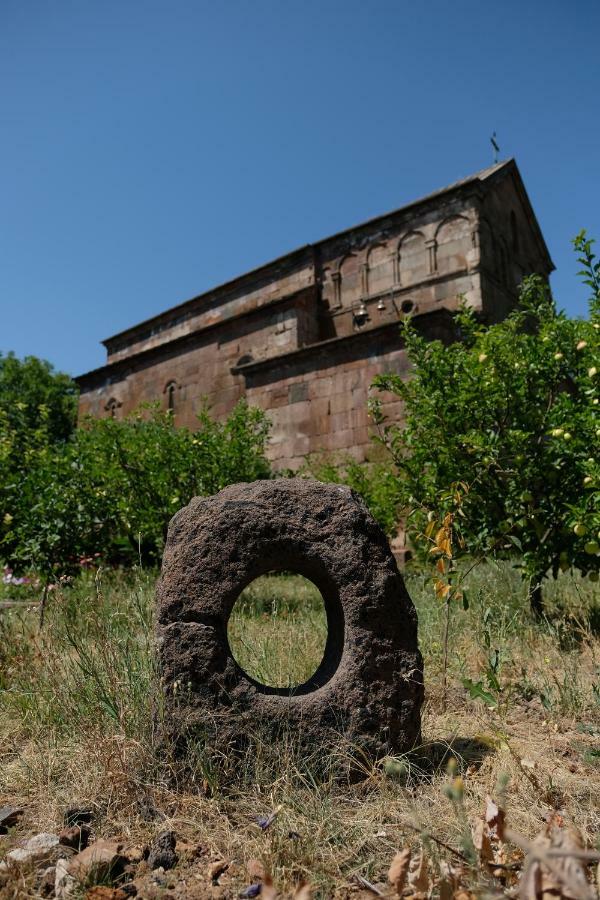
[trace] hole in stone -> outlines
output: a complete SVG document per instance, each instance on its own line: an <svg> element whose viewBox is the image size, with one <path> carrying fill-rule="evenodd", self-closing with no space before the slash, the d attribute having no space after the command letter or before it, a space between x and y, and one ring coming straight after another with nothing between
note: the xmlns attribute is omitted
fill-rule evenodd
<svg viewBox="0 0 600 900"><path fill-rule="evenodd" d="M293 689L305 683L314 675L323 659L327 637L327 619L322 595L313 582L298 574L270 573L253 580L236 600L228 622L228 640L233 657L244 672L256 681L268 687Z"/></svg>
<svg viewBox="0 0 600 900"><path fill-rule="evenodd" d="M413 309L414 305L413 301L409 300L406 300L402 302L401 307L402 312L406 314L410 313Z"/></svg>

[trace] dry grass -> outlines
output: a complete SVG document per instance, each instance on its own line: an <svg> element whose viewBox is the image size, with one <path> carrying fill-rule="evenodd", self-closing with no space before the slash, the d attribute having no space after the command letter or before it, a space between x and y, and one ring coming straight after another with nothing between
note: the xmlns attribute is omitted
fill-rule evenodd
<svg viewBox="0 0 600 900"><path fill-rule="evenodd" d="M182 841L203 848L171 873L172 896L233 896L250 880L245 864L258 858L285 892L306 878L320 897L360 896L355 876L383 882L392 857L399 848L425 846L435 872L462 854L465 880L476 896L503 896L502 878L494 877L473 858L469 827L483 812L486 795L495 795L507 779L507 810L512 827L532 838L553 810L578 827L587 846L598 846L600 835L600 645L596 631L600 612L590 584L568 574L550 587L548 621L533 624L524 608L524 591L514 571L489 565L474 571L469 584L470 609L454 613L449 696L446 711L441 706L441 613L423 576L408 575L408 586L419 610L421 642L425 658L427 698L423 712L424 745L418 757L365 762L365 780L352 786L313 778L317 759L298 759L292 740L275 748L261 743L242 764L200 752L194 760L196 783L173 787L176 770L153 755L150 708L152 692L151 623L152 573L110 574L96 582L91 576L53 596L45 632L39 635L35 611L5 610L0 615L0 804L23 805L26 814L13 834L1 839L7 847L21 836L60 827L65 806L87 802L95 809L95 833L143 844L164 827L173 827ZM302 616L286 582L269 586L270 595L243 605L235 626L240 634L245 619L254 640L268 621L269 651L261 657L265 674L280 680L289 660L289 622L293 620L297 646L315 647L319 603ZM208 864L221 856L232 862L219 887L209 887ZM277 618L271 614L274 591L286 599L281 642L277 641ZM37 897L34 881L25 878L1 897ZM481 685L491 703L470 699L462 680ZM465 785L462 797L448 768L448 759L456 758ZM281 809L268 831L259 829L255 818ZM153 821L147 819L148 797L159 812ZM490 671L502 689L490 688Z"/></svg>

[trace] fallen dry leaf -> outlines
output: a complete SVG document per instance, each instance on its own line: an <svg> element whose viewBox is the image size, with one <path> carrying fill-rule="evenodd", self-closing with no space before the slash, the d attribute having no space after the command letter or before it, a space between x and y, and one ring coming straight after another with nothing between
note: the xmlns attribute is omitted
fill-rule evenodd
<svg viewBox="0 0 600 900"><path fill-rule="evenodd" d="M489 834L489 829L486 821L479 819L472 830L472 840L480 862L485 865L494 861L494 856Z"/></svg>
<svg viewBox="0 0 600 900"><path fill-rule="evenodd" d="M574 829L562 830L555 827L546 829L531 842L512 831L507 831L507 837L523 849L526 854L521 878L519 884L519 895L522 900L597 900L596 891L587 879L585 861L591 861L597 854L585 852L579 833Z"/></svg>
<svg viewBox="0 0 600 900"><path fill-rule="evenodd" d="M408 877L408 883L415 893L422 893L427 895L430 885L430 881L428 873L428 863L427 858L422 849L418 857L412 860L409 868Z"/></svg>
<svg viewBox="0 0 600 900"><path fill-rule="evenodd" d="M411 857L411 852L409 848L406 848L396 854L393 859L388 872L388 880L395 890L397 897L401 897L407 879Z"/></svg>
<svg viewBox="0 0 600 900"><path fill-rule="evenodd" d="M499 808L495 802L488 796L486 800L485 821L488 827L491 841L496 839L504 841L505 814L503 809Z"/></svg>

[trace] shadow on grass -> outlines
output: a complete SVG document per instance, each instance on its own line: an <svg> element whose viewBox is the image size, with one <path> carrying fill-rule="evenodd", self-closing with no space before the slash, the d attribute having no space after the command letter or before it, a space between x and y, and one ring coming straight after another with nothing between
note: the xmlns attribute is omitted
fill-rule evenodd
<svg viewBox="0 0 600 900"><path fill-rule="evenodd" d="M445 772L452 759L458 773L464 773L468 768L478 770L488 754L494 752L495 748L493 744L476 737L471 738L456 736L447 740L438 740L426 742L408 754L400 758L390 758L384 762L384 770L387 775L407 786L433 782L435 777Z"/></svg>

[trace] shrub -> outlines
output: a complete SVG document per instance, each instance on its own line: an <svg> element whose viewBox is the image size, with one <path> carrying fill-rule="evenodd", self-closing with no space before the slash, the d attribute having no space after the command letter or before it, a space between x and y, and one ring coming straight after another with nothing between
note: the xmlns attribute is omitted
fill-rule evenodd
<svg viewBox="0 0 600 900"><path fill-rule="evenodd" d="M535 275L523 281L518 307L502 323L486 326L465 305L455 318L459 340L450 346L423 340L408 321L402 327L414 375L406 382L396 375L378 376L375 386L398 396L404 403L404 425L386 422L376 399L371 409L397 479L399 500L413 538L426 537L426 549L450 559L463 554L478 556L520 554L524 574L530 579L532 603L539 613L541 602L540 585L547 572L574 566L596 579L600 561L598 545L600 478L598 403L600 371L600 265L593 260L592 245L583 232L575 241L585 281L592 289L589 320L573 319L558 311L545 282ZM445 541L452 535L455 547L436 547L435 534Z"/></svg>
<svg viewBox="0 0 600 900"><path fill-rule="evenodd" d="M126 420L86 420L67 443L52 444L42 422L24 436L5 422L0 450L0 472L6 496L0 534L0 553L11 567L36 569L47 582L78 568L82 557L100 553L109 560L129 561L139 557L155 562L160 557L170 517L194 496L211 494L233 482L269 477L270 469L264 454L269 425L263 413L241 401L224 422L215 422L206 410L199 415L200 427L196 432L174 426L172 415L149 407ZM9 466L13 441L26 445L23 465L14 471Z"/></svg>

